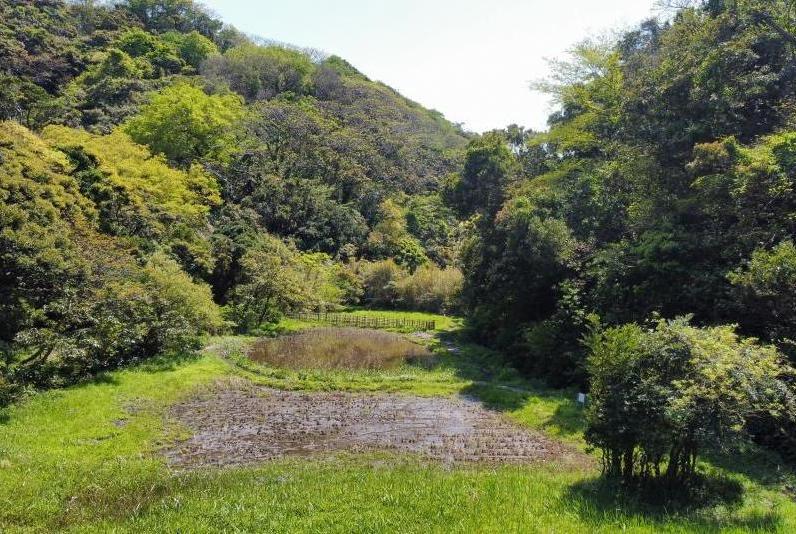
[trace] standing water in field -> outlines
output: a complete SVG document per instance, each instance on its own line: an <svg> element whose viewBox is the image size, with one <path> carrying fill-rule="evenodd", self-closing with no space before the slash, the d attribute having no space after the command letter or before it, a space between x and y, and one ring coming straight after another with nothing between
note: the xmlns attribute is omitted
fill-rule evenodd
<svg viewBox="0 0 796 534"><path fill-rule="evenodd" d="M278 367L298 369L387 369L397 367L404 363L409 363L432 357L431 352L425 347L409 340L401 335L382 331L351 328L320 328L271 339L263 339L254 344L248 354L249 358L256 362Z"/></svg>

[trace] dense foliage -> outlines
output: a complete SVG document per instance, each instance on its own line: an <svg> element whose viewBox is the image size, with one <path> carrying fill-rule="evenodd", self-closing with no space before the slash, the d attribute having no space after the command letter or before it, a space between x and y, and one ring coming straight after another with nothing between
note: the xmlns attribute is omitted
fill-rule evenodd
<svg viewBox="0 0 796 534"><path fill-rule="evenodd" d="M0 249L0 405L27 387L65 384L119 364L191 347L199 334L226 329L249 333L289 312L361 304L366 286L358 266L375 260L399 263L402 297L373 304L452 310L460 283L454 267L458 221L438 193L444 177L456 167L468 136L436 112L424 109L380 83L369 80L341 58L282 46L261 45L212 17L191 0L125 0L113 2L7 1L0 4Z"/></svg>
<svg viewBox="0 0 796 534"><path fill-rule="evenodd" d="M561 109L551 116L549 132L533 133L514 127L471 141L462 171L445 185L444 196L463 216L471 216L475 233L464 243L465 298L474 316L503 344L517 349L518 360L532 370L540 365L527 343L527 329L544 328L563 339L570 330L577 338L585 329L573 305L613 324L644 321L653 311L668 317L692 313L697 324L739 323L740 331L788 348L787 311L789 305L788 244L793 238L794 114L796 99L793 63L796 53L792 1L693 2L667 22L650 20L611 43L588 41L575 48L571 62L554 64L554 77L537 85L554 96ZM541 371L554 377L568 371L569 362L556 369L541 361Z"/></svg>
<svg viewBox="0 0 796 534"><path fill-rule="evenodd" d="M668 322L660 320L649 330L632 324L592 333L587 343L591 350L588 365L591 381L592 400L587 415L589 425L586 440L603 451L603 470L609 474L620 475L627 480L665 477L670 480L687 478L695 473L698 455L706 450L727 447L740 436L751 415L764 411L778 414L794 408L781 380L784 369L776 348L759 346L752 340L742 339L729 327L695 328L683 319Z"/></svg>
<svg viewBox="0 0 796 534"><path fill-rule="evenodd" d="M552 63L553 75L535 87L552 95L559 109L549 118L549 131L536 133L514 126L471 140L461 170L445 182L442 195L473 230L462 242L463 302L476 337L503 348L522 369L560 385L600 388L605 380L624 380L621 350L613 352L617 365L599 370L612 375L590 376L586 363L591 350L582 343L592 313L606 325L641 324L654 314L669 318L691 315L696 326L736 324L739 335L753 336L771 344L795 361L794 340L794 185L796 178L796 6L792 0L697 0L662 4L678 6L666 20L651 20L611 41L589 40L573 48L571 60ZM755 436L792 456L796 425L788 415L754 415L741 405L732 408L734 418L749 416ZM595 429L604 438L619 429ZM714 357L720 362L724 348L717 347ZM664 357L650 353L650 361Z"/></svg>
<svg viewBox="0 0 796 534"><path fill-rule="evenodd" d="M1 291L3 320L0 335L3 383L17 385L48 385L78 379L119 364L171 350L181 350L191 345L199 333L216 330L224 325L209 288L186 274L174 259L158 249L149 253L134 240L119 239L102 229L125 221L106 215L105 206L84 194L81 188L107 184L81 183L69 158L20 125L4 121L0 130L0 189L2 232L0 236ZM152 185L129 180L120 191L128 201L146 193ZM126 209L123 204L110 212L114 215Z"/></svg>

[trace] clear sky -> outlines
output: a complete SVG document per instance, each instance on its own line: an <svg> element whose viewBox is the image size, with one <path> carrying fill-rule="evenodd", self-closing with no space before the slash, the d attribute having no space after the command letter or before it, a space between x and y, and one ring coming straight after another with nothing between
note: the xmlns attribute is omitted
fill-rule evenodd
<svg viewBox="0 0 796 534"><path fill-rule="evenodd" d="M601 35L631 26L654 14L654 0L490 0L203 0L204 4L222 18L244 32L305 47L311 47L342 56L369 77L384 82L422 105L441 111L450 120L463 123L467 129L480 132L514 123L537 129L544 128L550 107L546 97L529 91L529 82L544 77L548 71L545 58L562 57L571 46L589 36Z"/></svg>

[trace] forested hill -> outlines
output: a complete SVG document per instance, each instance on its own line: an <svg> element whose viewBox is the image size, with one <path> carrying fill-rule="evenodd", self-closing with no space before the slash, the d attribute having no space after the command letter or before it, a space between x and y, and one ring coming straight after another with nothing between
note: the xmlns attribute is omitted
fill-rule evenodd
<svg viewBox="0 0 796 534"><path fill-rule="evenodd" d="M452 266L458 222L438 193L444 178L459 167L469 136L437 112L426 109L363 74L341 58L283 46L259 44L187 0L127 0L112 2L37 0L0 1L0 135L0 350L3 354L0 389L63 381L183 345L201 332L233 328L241 332L269 324L285 312L363 303L449 309L462 277ZM416 286L443 280L437 293Z"/></svg>
<svg viewBox="0 0 796 534"><path fill-rule="evenodd" d="M280 123L279 137L290 138L293 151L316 152L316 161L301 161L287 170L294 175L321 177L335 188L336 200L344 202L373 197L360 208L366 219L373 220L378 200L393 191L424 192L434 189L440 177L453 170L457 154L467 140L459 128L446 121L442 115L414 103L383 84L370 80L341 58L280 46L260 46L186 0L158 1L132 0L105 7L98 2L22 1L3 2L0 6L0 57L4 58L0 73L0 117L15 120L36 131L51 123L106 134L141 111L142 105L152 99L152 92L185 83L217 98L232 93L242 98L250 115L260 121L249 129L272 138L276 133L261 129L275 119ZM159 139L163 146L153 146L179 165L207 158L206 146L176 146L178 139ZM139 133L134 140L153 142ZM180 90L166 93L179 98Z"/></svg>

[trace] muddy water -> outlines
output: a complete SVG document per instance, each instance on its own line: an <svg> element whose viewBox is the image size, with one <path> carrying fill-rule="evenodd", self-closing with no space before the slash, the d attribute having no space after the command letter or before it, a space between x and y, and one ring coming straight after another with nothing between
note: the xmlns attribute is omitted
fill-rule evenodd
<svg viewBox="0 0 796 534"><path fill-rule="evenodd" d="M287 392L238 383L218 387L202 396L174 407L171 415L192 430L193 436L176 444L165 452L170 462L178 466L231 465L251 463L290 456L346 451L350 452L381 450L412 453L447 462L469 462L520 463L545 461L569 455L573 452L555 441L516 425L471 399L338 393Z"/></svg>

